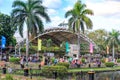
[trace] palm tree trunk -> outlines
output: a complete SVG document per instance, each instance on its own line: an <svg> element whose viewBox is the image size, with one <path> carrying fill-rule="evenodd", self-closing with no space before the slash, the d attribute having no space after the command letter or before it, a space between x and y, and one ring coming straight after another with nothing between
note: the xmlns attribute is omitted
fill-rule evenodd
<svg viewBox="0 0 120 80"><path fill-rule="evenodd" d="M114 61L114 53L115 55L114 51L115 53L114 48L114 44L113 46L113 51L112 49L113 53L112 55L113 57L113 63Z"/></svg>
<svg viewBox="0 0 120 80"><path fill-rule="evenodd" d="M27 18L27 25L26 23L27 27L26 38L26 65L28 68L28 59L29 47L29 33L28 26L31 26L29 24L29 20Z"/></svg>
<svg viewBox="0 0 120 80"><path fill-rule="evenodd" d="M19 47L19 56L21 56L21 47Z"/></svg>
<svg viewBox="0 0 120 80"><path fill-rule="evenodd" d="M78 32L78 52L77 57L79 60L80 52L80 32Z"/></svg>
<svg viewBox="0 0 120 80"><path fill-rule="evenodd" d="M26 41L26 65L28 68L28 57L29 45L28 35L28 31L27 29Z"/></svg>

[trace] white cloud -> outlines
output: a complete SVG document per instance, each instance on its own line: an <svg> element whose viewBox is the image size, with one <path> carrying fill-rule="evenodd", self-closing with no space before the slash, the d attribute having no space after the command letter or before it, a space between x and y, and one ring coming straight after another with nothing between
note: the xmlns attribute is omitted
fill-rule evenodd
<svg viewBox="0 0 120 80"><path fill-rule="evenodd" d="M119 13L120 15L120 2L112 0L107 0L100 2L95 2L97 3L93 2L95 3L87 1L87 3L86 3L88 8L93 10L95 15L103 16L107 16L111 15L111 16Z"/></svg>
<svg viewBox="0 0 120 80"><path fill-rule="evenodd" d="M94 17L90 17L93 23L93 30L100 29L104 29L108 31L112 31L110 30L115 29L120 30L119 28L120 22L120 20L119 19L111 18L107 19L109 18L98 16L100 17L95 16Z"/></svg>
<svg viewBox="0 0 120 80"><path fill-rule="evenodd" d="M61 4L62 4L61 0L43 0L43 5L49 8L52 8L57 9L55 8L60 8Z"/></svg>
<svg viewBox="0 0 120 80"><path fill-rule="evenodd" d="M51 18L52 22L52 24L51 25L55 27L59 25L63 20L61 17L57 16Z"/></svg>
<svg viewBox="0 0 120 80"><path fill-rule="evenodd" d="M63 9L64 11L65 9L65 12L72 9L74 7L72 6L68 6Z"/></svg>
<svg viewBox="0 0 120 80"><path fill-rule="evenodd" d="M113 29L120 30L119 28L120 24L120 19L119 21L120 17L120 2L115 0L100 0L102 1L99 0L98 2L94 0L90 0L86 2L87 8L88 8L92 10L93 10L94 14L94 16L90 17L92 20L93 24L93 28L94 30L99 29L104 29L108 31L111 31Z"/></svg>
<svg viewBox="0 0 120 80"><path fill-rule="evenodd" d="M54 15L58 13L55 9L48 9L48 14L50 15Z"/></svg>
<svg viewBox="0 0 120 80"><path fill-rule="evenodd" d="M53 16L55 17L51 17L51 21L53 22L50 23L45 25L46 27L45 28L58 27L58 25L64 21L66 20L58 16Z"/></svg>

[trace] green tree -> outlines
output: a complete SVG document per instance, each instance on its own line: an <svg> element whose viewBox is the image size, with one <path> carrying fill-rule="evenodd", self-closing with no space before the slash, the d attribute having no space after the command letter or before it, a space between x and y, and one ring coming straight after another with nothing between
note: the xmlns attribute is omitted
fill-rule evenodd
<svg viewBox="0 0 120 80"><path fill-rule="evenodd" d="M51 47L52 45L52 41L53 40L49 39L47 41L47 47Z"/></svg>
<svg viewBox="0 0 120 80"><path fill-rule="evenodd" d="M61 48L65 50L66 47L65 42L64 40L60 45L60 49Z"/></svg>
<svg viewBox="0 0 120 80"><path fill-rule="evenodd" d="M2 35L6 37L6 46L11 46L9 45L15 46L16 44L16 40L14 36L16 30L17 30L16 26L13 26L12 24L12 20L11 16L1 13L0 14L0 37Z"/></svg>
<svg viewBox="0 0 120 80"><path fill-rule="evenodd" d="M44 39L42 43L43 46L48 47L49 47L53 46L53 41L50 39Z"/></svg>
<svg viewBox="0 0 120 80"><path fill-rule="evenodd" d="M20 35L23 37L23 33L24 35L23 31L24 25L25 23L27 27L27 31L26 36L27 34L26 41L26 58L28 57L29 39L31 35L33 35L31 36L37 35L37 34L42 32L44 28L43 23L41 17L44 18L48 23L50 20L50 19L47 13L46 14L46 9L42 4L42 0L29 0L25 1L15 0L13 3L12 7L15 9L12 10L12 14L11 15L13 16L15 25L17 25L19 30Z"/></svg>
<svg viewBox="0 0 120 80"><path fill-rule="evenodd" d="M113 31L109 33L109 35L106 40L106 44L110 47L112 47L112 51L113 59L114 60L115 51L115 47L118 47L120 44L119 38L120 34L119 31L113 30L111 30Z"/></svg>
<svg viewBox="0 0 120 80"><path fill-rule="evenodd" d="M70 16L69 20L68 21L69 29L72 30L72 31L77 33L78 37L78 49L79 51L77 57L79 57L80 53L80 31L81 29L84 34L85 27L85 25L87 29L92 29L92 25L93 26L91 19L86 15L93 15L93 11L89 9L87 9L85 4L82 4L80 0L78 0L75 4L73 8L73 9L70 10L65 13L65 16L66 18Z"/></svg>
<svg viewBox="0 0 120 80"><path fill-rule="evenodd" d="M96 30L88 32L87 33L86 35L92 40L93 40L98 47L99 47L98 51L101 53L105 53L106 51L105 52L106 48L105 41L108 36L108 32L103 29L99 29L97 30Z"/></svg>
<svg viewBox="0 0 120 80"><path fill-rule="evenodd" d="M44 48L45 46L48 52L51 51L53 50L51 50L54 45L52 40L50 39L44 39L43 44Z"/></svg>

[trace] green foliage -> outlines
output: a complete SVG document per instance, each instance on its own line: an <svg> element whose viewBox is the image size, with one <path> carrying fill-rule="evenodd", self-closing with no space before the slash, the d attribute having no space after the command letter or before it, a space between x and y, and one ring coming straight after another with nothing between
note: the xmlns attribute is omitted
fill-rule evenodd
<svg viewBox="0 0 120 80"><path fill-rule="evenodd" d="M7 38L6 43L7 46L12 45L13 47L16 43L16 39L12 36L14 36L15 32L17 29L17 27L15 26L13 26L12 22L12 18L8 15L0 13L0 36L3 35Z"/></svg>
<svg viewBox="0 0 120 80"><path fill-rule="evenodd" d="M79 1L77 1L74 5L73 9L70 10L65 13L65 16L66 18L69 17L68 24L68 25L70 29L71 30L75 32L80 32L80 30L83 31L84 34L85 27L88 29L92 29L93 24L91 20L87 15L93 15L93 14L92 10L86 8L85 4L83 4ZM84 26L85 25L87 26Z"/></svg>
<svg viewBox="0 0 120 80"><path fill-rule="evenodd" d="M78 34L79 35L81 34L79 33L82 32L84 33L85 29L86 26L86 29L92 29L93 24L91 20L87 15L93 15L94 14L92 10L86 8L86 5L82 3L78 0L74 5L73 9L70 10L65 13L65 16L66 18L69 17L68 22L69 30L74 31L72 32L77 32ZM79 36L78 36L78 45L80 49L80 44L79 46L80 42L80 36Z"/></svg>
<svg viewBox="0 0 120 80"><path fill-rule="evenodd" d="M42 4L42 0L26 0L28 1L15 0L12 5L13 9L11 14L13 18L13 21L14 25L17 25L19 30L20 35L23 37L23 33L24 35L23 31L24 23L28 24L27 25L27 28L29 29L27 29L29 33L28 32L29 37L31 36L35 37L33 36L37 36L37 34L42 33L44 29L43 22L41 19L41 17L47 21L48 22L50 22L50 19L47 13L46 14L46 9ZM30 32L30 36L29 34Z"/></svg>
<svg viewBox="0 0 120 80"><path fill-rule="evenodd" d="M60 47L55 46L54 48L54 46L50 47L48 47L42 46L42 51L47 51L51 52L56 51L61 51Z"/></svg>
<svg viewBox="0 0 120 80"><path fill-rule="evenodd" d="M61 78L65 77L65 76L67 72L67 68L64 66L45 66L42 68L42 72L44 76L49 77L53 77L54 76L54 72L57 72L57 76L60 78L63 77Z"/></svg>
<svg viewBox="0 0 120 80"><path fill-rule="evenodd" d="M120 63L120 59L117 59L117 62Z"/></svg>
<svg viewBox="0 0 120 80"><path fill-rule="evenodd" d="M114 63L112 62L107 62L105 63L106 67L113 67L114 65Z"/></svg>
<svg viewBox="0 0 120 80"><path fill-rule="evenodd" d="M45 80L40 76L36 79L39 80Z"/></svg>
<svg viewBox="0 0 120 80"><path fill-rule="evenodd" d="M70 64L67 62L61 62L57 63L57 66L66 66L64 67L69 68Z"/></svg>
<svg viewBox="0 0 120 80"><path fill-rule="evenodd" d="M25 46L24 48L23 46L21 49L21 52L25 52L26 50Z"/></svg>
<svg viewBox="0 0 120 80"><path fill-rule="evenodd" d="M52 63L54 63L55 58L53 56L51 59Z"/></svg>
<svg viewBox="0 0 120 80"><path fill-rule="evenodd" d="M81 60L82 63L85 63L85 59L83 57Z"/></svg>
<svg viewBox="0 0 120 80"><path fill-rule="evenodd" d="M50 39L45 39L42 41L42 45L48 47L49 47L53 46L53 41Z"/></svg>
<svg viewBox="0 0 120 80"><path fill-rule="evenodd" d="M120 32L116 30L112 30L112 32L109 32L109 35L106 40L105 43L107 45L111 48L112 48L112 49L114 52L116 47L117 48L120 44L119 38L120 34ZM113 49L113 47L114 47L114 48Z"/></svg>
<svg viewBox="0 0 120 80"><path fill-rule="evenodd" d="M64 52L65 50L60 48L60 47L55 46L54 48L54 46L50 47L48 47L42 46L42 48L41 52ZM30 46L29 51L30 49L30 53L33 53L37 51L38 47L39 46L32 46L34 45ZM26 46L25 46L21 48L21 51L24 52L26 51Z"/></svg>
<svg viewBox="0 0 120 80"><path fill-rule="evenodd" d="M36 53L36 52L38 48L35 46L30 46L29 49L29 54L33 54Z"/></svg>
<svg viewBox="0 0 120 80"><path fill-rule="evenodd" d="M12 57L8 60L11 62L15 63L19 63L20 59L21 58Z"/></svg>
<svg viewBox="0 0 120 80"><path fill-rule="evenodd" d="M101 60L102 63L105 63L105 59L103 57Z"/></svg>
<svg viewBox="0 0 120 80"><path fill-rule="evenodd" d="M8 74L5 76L6 77L1 80L16 80L12 78L14 77L13 76Z"/></svg>
<svg viewBox="0 0 120 80"><path fill-rule="evenodd" d="M86 34L89 38L93 40L99 48L99 49L96 50L101 52L100 53L106 52L106 49L105 40L108 36L108 32L106 30L102 29L97 29L99 30L94 30L89 32L88 30L86 33Z"/></svg>
<svg viewBox="0 0 120 80"><path fill-rule="evenodd" d="M81 43L80 46L81 50L87 50L89 46L89 44Z"/></svg>

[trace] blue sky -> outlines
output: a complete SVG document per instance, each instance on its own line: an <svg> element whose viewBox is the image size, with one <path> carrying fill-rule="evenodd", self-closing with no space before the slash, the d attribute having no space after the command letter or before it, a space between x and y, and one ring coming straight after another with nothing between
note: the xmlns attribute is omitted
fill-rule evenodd
<svg viewBox="0 0 120 80"><path fill-rule="evenodd" d="M120 0L82 0L82 2L86 4L89 9L93 10L94 14L94 16L90 16L91 20L92 18L93 24L93 30L100 29L104 29L110 31L113 29L115 29L120 30L120 4ZM48 13L52 21L51 23L44 23L46 29L47 28L56 27L60 24L58 23L67 22L67 18L66 20L64 17L65 12L71 9L72 9L73 6L76 1L77 0L43 0L43 5L47 7L48 7ZM12 2L15 0L0 0L0 12L7 14L11 14L10 13L12 9Z"/></svg>

